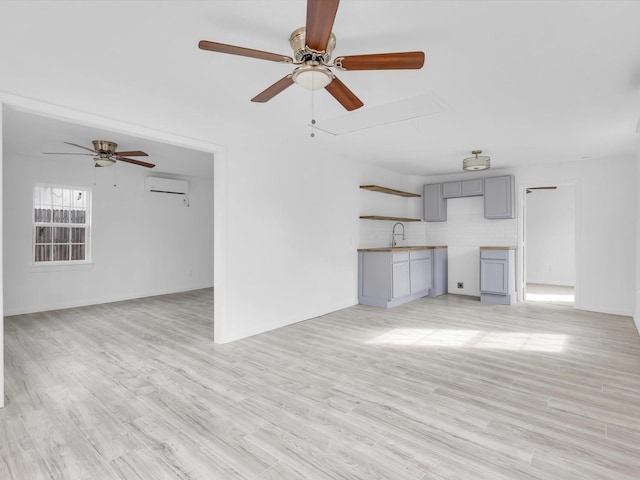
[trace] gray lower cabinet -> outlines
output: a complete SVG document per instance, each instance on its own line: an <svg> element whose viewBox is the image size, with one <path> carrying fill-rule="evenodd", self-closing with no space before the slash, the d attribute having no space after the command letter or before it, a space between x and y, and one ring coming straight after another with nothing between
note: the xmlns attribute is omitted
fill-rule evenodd
<svg viewBox="0 0 640 480"><path fill-rule="evenodd" d="M515 254L514 250L498 249L480 249L480 290L482 302L510 305L514 303L516 294L515 289Z"/></svg>
<svg viewBox="0 0 640 480"><path fill-rule="evenodd" d="M447 217L447 200L442 196L443 184L429 184L423 187L424 216L424 220L432 222L446 221Z"/></svg>
<svg viewBox="0 0 640 480"><path fill-rule="evenodd" d="M358 252L359 257L358 286L358 296L360 304L387 308L393 307L428 295L432 285L432 249L394 252L388 251L375 252L367 251Z"/></svg>
<svg viewBox="0 0 640 480"><path fill-rule="evenodd" d="M504 176L492 177L484 179L484 216L488 219L511 219L515 218L515 183L513 175L506 175Z"/></svg>

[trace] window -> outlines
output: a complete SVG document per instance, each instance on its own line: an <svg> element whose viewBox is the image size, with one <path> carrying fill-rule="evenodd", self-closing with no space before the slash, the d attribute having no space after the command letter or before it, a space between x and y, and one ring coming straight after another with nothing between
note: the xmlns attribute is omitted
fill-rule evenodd
<svg viewBox="0 0 640 480"><path fill-rule="evenodd" d="M34 210L33 225L34 251L33 258L35 263L50 262L89 262L89 256L90 190L71 187L42 186L37 184L34 189Z"/></svg>

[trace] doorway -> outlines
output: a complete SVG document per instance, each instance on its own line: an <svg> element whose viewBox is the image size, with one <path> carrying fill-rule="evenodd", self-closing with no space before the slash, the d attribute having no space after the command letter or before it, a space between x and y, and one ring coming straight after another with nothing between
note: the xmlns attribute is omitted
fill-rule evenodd
<svg viewBox="0 0 640 480"><path fill-rule="evenodd" d="M524 194L524 243L523 248L524 252L523 301L554 304L573 307L575 302L576 256L576 241L575 186L571 184L559 185L553 184L526 186Z"/></svg>

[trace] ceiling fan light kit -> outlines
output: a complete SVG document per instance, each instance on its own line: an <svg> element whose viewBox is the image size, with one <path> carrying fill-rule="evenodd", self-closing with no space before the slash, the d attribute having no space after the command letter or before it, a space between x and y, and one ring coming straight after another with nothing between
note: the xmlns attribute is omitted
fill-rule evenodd
<svg viewBox="0 0 640 480"><path fill-rule="evenodd" d="M292 74L292 79L295 83L308 90L318 90L326 87L333 79L333 75L327 67L320 65L307 64L297 67Z"/></svg>
<svg viewBox="0 0 640 480"><path fill-rule="evenodd" d="M468 171L479 171L486 170L490 168L490 157L486 156L479 156L480 153L482 153L482 150L474 150L471 152L474 156L463 159L463 170Z"/></svg>
<svg viewBox="0 0 640 480"><path fill-rule="evenodd" d="M97 157L93 157L96 165L101 167L105 167L113 165L116 161L108 154L104 153L100 153Z"/></svg>
<svg viewBox="0 0 640 480"><path fill-rule="evenodd" d="M289 37L289 43L293 51L293 57L205 40L201 40L198 45L200 49L221 53L243 56L282 63L298 65L293 72L285 76L251 99L252 102L265 103L293 84L297 84L308 90L318 90L324 88L348 111L354 110L363 106L363 102L343 83L335 75L330 69L335 68L342 71L357 70L376 70L421 69L424 63L424 52L420 51L358 55L336 58L333 64L329 63L336 44L336 38L332 30L340 0L307 0L306 25L293 31Z"/></svg>

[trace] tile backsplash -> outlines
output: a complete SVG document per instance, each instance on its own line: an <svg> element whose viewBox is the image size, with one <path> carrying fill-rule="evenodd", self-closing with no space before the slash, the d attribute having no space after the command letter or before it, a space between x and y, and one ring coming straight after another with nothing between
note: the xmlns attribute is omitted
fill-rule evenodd
<svg viewBox="0 0 640 480"><path fill-rule="evenodd" d="M477 247L482 245L491 246L517 246L517 219L488 220L484 218L484 204L483 197L474 197L452 198L447 201L447 222L430 222L426 224L426 243L432 245L443 245L465 247Z"/></svg>
<svg viewBox="0 0 640 480"><path fill-rule="evenodd" d="M360 220L359 248L366 248L387 247L391 246L392 238L392 231L393 227L396 222L388 221ZM396 241L399 246L414 245L425 245L426 239L426 224L423 222L400 222L404 225L405 233L405 241L399 236L396 237ZM396 232L401 233L401 227L396 227Z"/></svg>
<svg viewBox="0 0 640 480"><path fill-rule="evenodd" d="M449 198L447 208L447 222L403 222L405 229L405 238L404 242L397 236L398 245L444 245L452 247L478 247L482 245L493 246L515 246L517 242L517 219L490 220L484 219L484 208L483 197ZM387 221L360 220L359 248L387 247L391 245L393 226L395 222ZM400 231L399 226L396 231Z"/></svg>

